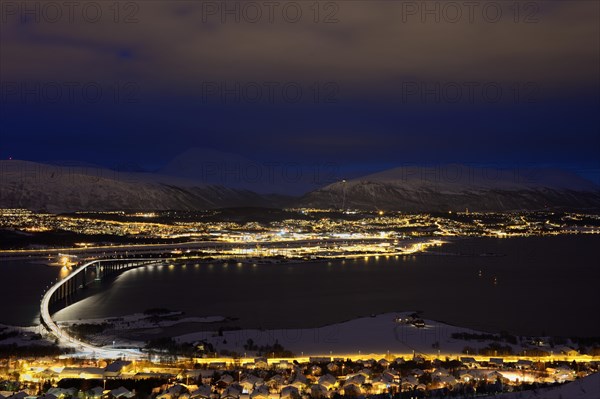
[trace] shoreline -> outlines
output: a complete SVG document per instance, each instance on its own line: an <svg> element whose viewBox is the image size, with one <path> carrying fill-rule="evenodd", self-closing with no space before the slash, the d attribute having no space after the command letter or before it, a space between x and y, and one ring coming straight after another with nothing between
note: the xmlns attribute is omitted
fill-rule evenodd
<svg viewBox="0 0 600 399"><path fill-rule="evenodd" d="M565 359L569 356L584 361L599 360L590 356L566 354L560 351L573 350L574 343L551 347L552 337L540 337L545 343L541 346L532 343L534 336L514 336L515 340L512 344L502 339L455 338L453 334L484 334L503 337L500 332L492 333L449 324L435 320L423 319L424 327L417 327L409 317L413 312L405 311L366 316L313 328L247 329L219 329L219 322L225 320L221 315L197 319L184 317L179 320L167 320L177 312L165 313L165 320L156 324L145 323L125 329L120 326L82 338L87 342L103 347L110 347L111 342L118 347L143 348L146 342L164 336L161 331L175 328L175 334L166 334L176 342L193 344L202 343L211 345L216 353L233 357L255 357L257 353L246 346L250 339L256 346L269 346L277 342L298 357L329 355L333 357L362 356L369 354L417 354L427 356L460 356L495 357L491 355L464 353L464 348L468 347L481 350L494 343L512 348L510 354L502 357L513 358L533 357L527 355L527 350L545 351L541 358ZM62 328L75 324L114 322L114 319L102 319L74 320L61 323ZM125 323L150 318L144 313L118 319Z"/></svg>
<svg viewBox="0 0 600 399"><path fill-rule="evenodd" d="M504 330L520 334L531 334L530 330L535 330L535 328L525 328L530 331L524 331L519 328L513 328L516 324L483 323L470 317L453 317L454 311L447 314L442 309L438 311L431 306L431 301L424 303L422 308L419 300L412 300L407 307L401 306L392 306L396 304L406 305L407 303L400 301L391 302L386 304L379 309L373 306L345 307L342 312L330 313L322 312L311 315L303 311L302 314L298 314L299 317L291 319L282 313L281 317L275 317L279 320L270 320L266 316L259 319L252 316L246 317L240 313L229 313L227 309L233 307L224 301L225 306L210 306L205 309L200 301L196 307L186 305L181 309L172 301L166 305L172 309L185 311L189 316L198 317L215 314L230 316L240 318L239 321L224 323L223 328L237 327L242 328L261 328L265 329L270 328L290 329L299 328L319 328L334 323L340 323L351 320L358 317L366 317L372 314L378 314L388 312L394 312L400 309L408 309L424 310L424 316L436 320L444 320L449 324L453 324L459 326L468 326L476 329L480 331L493 332ZM504 262L497 256L480 256L493 252L497 254L501 253L506 256L505 244L495 245L493 249L484 243L490 241L485 238L476 237L471 239L467 238L459 238L448 243L447 245L454 245L458 244L460 248L452 249L453 255L457 254L460 256L451 256L448 250L442 249L443 253L441 254L436 251L422 252L406 255L397 256L400 258L409 257L423 260L416 260L417 265L422 264L440 265L446 262L439 258L445 257L453 259L451 265L457 265L465 270L460 264L462 261L460 259L469 257L474 258L468 262L478 267L479 258L483 263L481 268L495 264L492 262ZM284 277L288 275L294 280L293 275L301 276L304 264L308 266L312 263L321 265L331 263L331 267L332 272L337 270L337 266L342 266L342 271L353 273L353 271L362 270L366 271L374 266L379 270L388 266L393 267L395 264L394 259L385 260L385 255L379 257L379 263L374 263L372 258L367 262L363 262L361 258L348 259L344 257L306 260L302 261L298 260L293 260L283 263L277 263L277 260L264 262L265 265L272 265L272 267L265 269L269 273L262 273L262 270L258 269L261 276L269 277L271 274L270 270L275 271L279 277ZM199 260L173 260L176 269L187 263L187 269L194 268L194 263L200 263L204 265L214 264L214 272L219 273L213 277L218 277L220 281L223 278L235 278L234 282L240 279L237 275L250 276L251 269L246 269L253 260L247 260L243 267L238 269L233 261L223 262L223 259L209 259ZM582 324L583 329L575 334L572 333L571 329L560 328L556 329L547 326L539 331L533 331L533 335L547 332L554 335L596 336L594 325L589 322L585 322L588 324ZM112 290L114 287L107 286L105 287L100 287L88 293L83 293L82 300L95 297L99 294L105 293L107 288ZM472 275L465 276L473 280L466 283L467 288L472 286L476 289L475 284L479 284L475 277L476 269ZM529 246L529 240L519 239L519 250ZM118 312L106 317L111 317L131 314L130 309L124 310L123 313ZM286 272L280 272L279 265L283 266L282 270L291 266L295 268L290 270L291 275ZM492 277L497 271L487 273L484 268L484 278L488 279ZM200 266L200 272L202 276L208 277L207 271L204 266ZM398 265L409 271L414 260L410 260L405 267ZM521 253L513 251L509 251L511 257L515 255L521 257ZM221 265L228 262L228 271L224 271ZM500 275L500 285L508 281ZM83 306L80 310L91 304L98 305L92 301L81 306ZM163 269L161 273L157 277L170 274ZM481 242L485 245L477 245L473 246L470 242ZM81 311L73 311L73 315L78 314L85 315ZM425 258L433 259L436 258L440 259L433 263ZM103 316L107 312L92 312ZM294 305L292 308L296 311L302 310ZM31 326L32 324L25 322L21 326ZM257 302L253 301L251 306L256 307ZM491 239L495 242L501 243L499 239ZM349 298L340 299L341 304ZM508 239L504 240L507 244L513 240ZM467 242L466 246L462 246L461 242ZM110 305L107 305L106 310L110 311ZM139 308L133 311L140 311L145 308ZM492 289L499 290L496 288L489 287L490 293ZM160 267L169 268L168 264ZM330 295L337 295L337 290ZM137 282L128 280L129 284ZM305 273L313 274L312 270ZM249 288L248 295L253 291ZM532 243L541 241L536 239ZM318 274L326 277L322 272ZM362 274L354 276L360 278ZM167 330L164 334L171 334ZM504 312L506 313L506 309L501 308ZM546 318L545 320L551 321L551 319ZM194 273L190 269L189 273ZM296 271L301 274L296 275ZM292 297L291 301L295 301ZM78 302L75 306L79 306ZM67 317L59 319L63 320ZM14 324L10 322L6 324ZM590 333L586 333L589 329ZM345 269L343 266L345 262ZM508 249L512 247L506 247Z"/></svg>

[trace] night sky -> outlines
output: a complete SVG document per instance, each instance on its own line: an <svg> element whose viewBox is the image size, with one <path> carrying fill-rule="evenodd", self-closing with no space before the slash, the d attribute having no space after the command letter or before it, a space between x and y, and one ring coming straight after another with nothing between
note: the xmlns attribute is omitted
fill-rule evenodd
<svg viewBox="0 0 600 399"><path fill-rule="evenodd" d="M74 161L135 170L161 171L178 157L248 159L258 162L295 162L305 165L331 165L339 176L354 176L399 165L450 163L553 166L573 170L599 183L600 157L600 3L596 1L556 1L516 2L472 2L472 9L462 3L394 1L282 2L141 1L133 2L83 2L71 7L59 2L15 2L2 0L0 11L0 158L52 162Z"/></svg>

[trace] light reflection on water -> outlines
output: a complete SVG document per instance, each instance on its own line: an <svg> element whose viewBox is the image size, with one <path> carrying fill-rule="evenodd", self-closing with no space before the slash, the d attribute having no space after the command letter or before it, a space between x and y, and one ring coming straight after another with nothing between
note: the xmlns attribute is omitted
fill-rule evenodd
<svg viewBox="0 0 600 399"><path fill-rule="evenodd" d="M600 243L600 236L551 238L498 240L466 240L444 248L444 252L461 252L462 256L415 255L384 258L369 262L360 259L305 263L295 265L263 264L242 265L228 271L222 263L195 264L194 268L153 266L133 269L122 274L112 282L89 290L89 299L59 312L59 316L68 319L115 316L140 312L153 306L185 311L188 316L222 315L240 318L239 322L249 326L276 327L305 327L325 324L374 313L424 309L426 317L480 329L509 330L524 334L557 334L600 335L599 320L584 316L595 314L598 303L595 291L600 271L591 267L597 259L595 249ZM36 316L39 305L38 300L46 281L52 281L61 272L56 268L37 266L47 277L30 297L28 308L16 304L27 317L26 325ZM0 308L0 314L13 314L15 308ZM472 256L491 252L507 256ZM561 324L554 323L557 311L561 313ZM15 289L12 293L18 299L21 293ZM479 270L483 271L486 278L478 277ZM493 282L492 275L497 277L497 286Z"/></svg>
<svg viewBox="0 0 600 399"><path fill-rule="evenodd" d="M63 266L61 267L60 268L59 277L61 280L67 277L71 272L71 271L68 267L64 266Z"/></svg>
<svg viewBox="0 0 600 399"><path fill-rule="evenodd" d="M98 292L96 307L85 306L77 310L77 304L60 316L70 314L73 318L83 314L109 315L139 312L151 307L165 307L197 316L217 315L238 317L245 326L278 327L302 327L327 324L373 313L413 310L424 310L426 317L484 330L510 330L537 335L544 332L576 329L600 334L599 321L580 317L585 313L593 314L598 299L591 293L599 272L587 266L595 256L593 249L600 237L571 239L564 237L555 245L548 245L547 239L463 241L451 247L462 256L412 255L374 259L355 258L351 262L340 260L295 264L254 264L251 268L239 267L232 269L222 263L212 263L192 271L179 267L170 268L149 278L125 273L111 289L110 302L106 292ZM565 312L558 327L554 322L557 309L577 308L578 312ZM563 264L571 264L569 278L576 283L564 287L565 271ZM482 268L488 276L497 276L497 284L491 279L480 279L478 273ZM489 252L507 255L484 257L478 255ZM561 295L549 297L546 293L560 291ZM577 251L566 250L571 245L577 246ZM582 245L582 240L592 242L589 246ZM122 306L114 306L113 301L118 301ZM148 292L161 294L148 296Z"/></svg>

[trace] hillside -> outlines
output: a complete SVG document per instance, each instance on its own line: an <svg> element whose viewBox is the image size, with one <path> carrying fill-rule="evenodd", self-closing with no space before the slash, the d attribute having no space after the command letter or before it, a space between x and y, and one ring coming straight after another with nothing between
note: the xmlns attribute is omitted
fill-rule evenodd
<svg viewBox="0 0 600 399"><path fill-rule="evenodd" d="M204 185L182 179L142 173L122 173L102 168L79 166L56 166L30 162L12 161L0 161L0 207L9 208L23 208L56 212L124 210L195 210L239 206L260 206L271 205L272 199L247 190L236 190L217 185Z"/></svg>
<svg viewBox="0 0 600 399"><path fill-rule="evenodd" d="M493 211L551 209L600 209L600 192L597 186L579 176L563 171L547 169L526 169L520 170L475 168L463 166L449 166L442 168L428 168L408 167L398 168L347 181L340 181L306 194L299 201L299 206L326 208L347 208L397 210L410 212L431 211L459 211L467 208L471 210Z"/></svg>

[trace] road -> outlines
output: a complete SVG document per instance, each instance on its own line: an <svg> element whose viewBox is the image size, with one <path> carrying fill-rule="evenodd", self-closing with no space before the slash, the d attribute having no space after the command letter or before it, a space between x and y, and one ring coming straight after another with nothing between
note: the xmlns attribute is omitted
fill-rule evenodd
<svg viewBox="0 0 600 399"><path fill-rule="evenodd" d="M347 243L365 243L388 242L393 240L388 238L329 238L323 239L284 240L278 241L237 241L233 242L223 241L190 241L181 243L141 244L131 244L100 246L80 247L62 248L28 249L0 250L0 258L38 257L56 256L60 253L82 256L95 257L122 254L138 254L164 252L178 249L181 250L196 250L216 248L223 249L238 247L253 247L260 246L264 248L269 248L281 246L290 246L290 247L334 244Z"/></svg>
<svg viewBox="0 0 600 399"><path fill-rule="evenodd" d="M93 357L111 359L117 358L140 359L144 356L139 349L126 349L98 347L82 341L70 335L65 331L60 328L52 318L49 309L52 296L61 286L88 267L97 263L110 261L106 260L94 260L80 266L63 279L58 281L48 289L42 298L40 306L40 313L41 319L48 332L55 336L61 345L73 348L77 351L77 354L83 356L90 355ZM154 259L118 259L121 261L144 262L144 264L152 264L147 262L152 261L161 262Z"/></svg>

